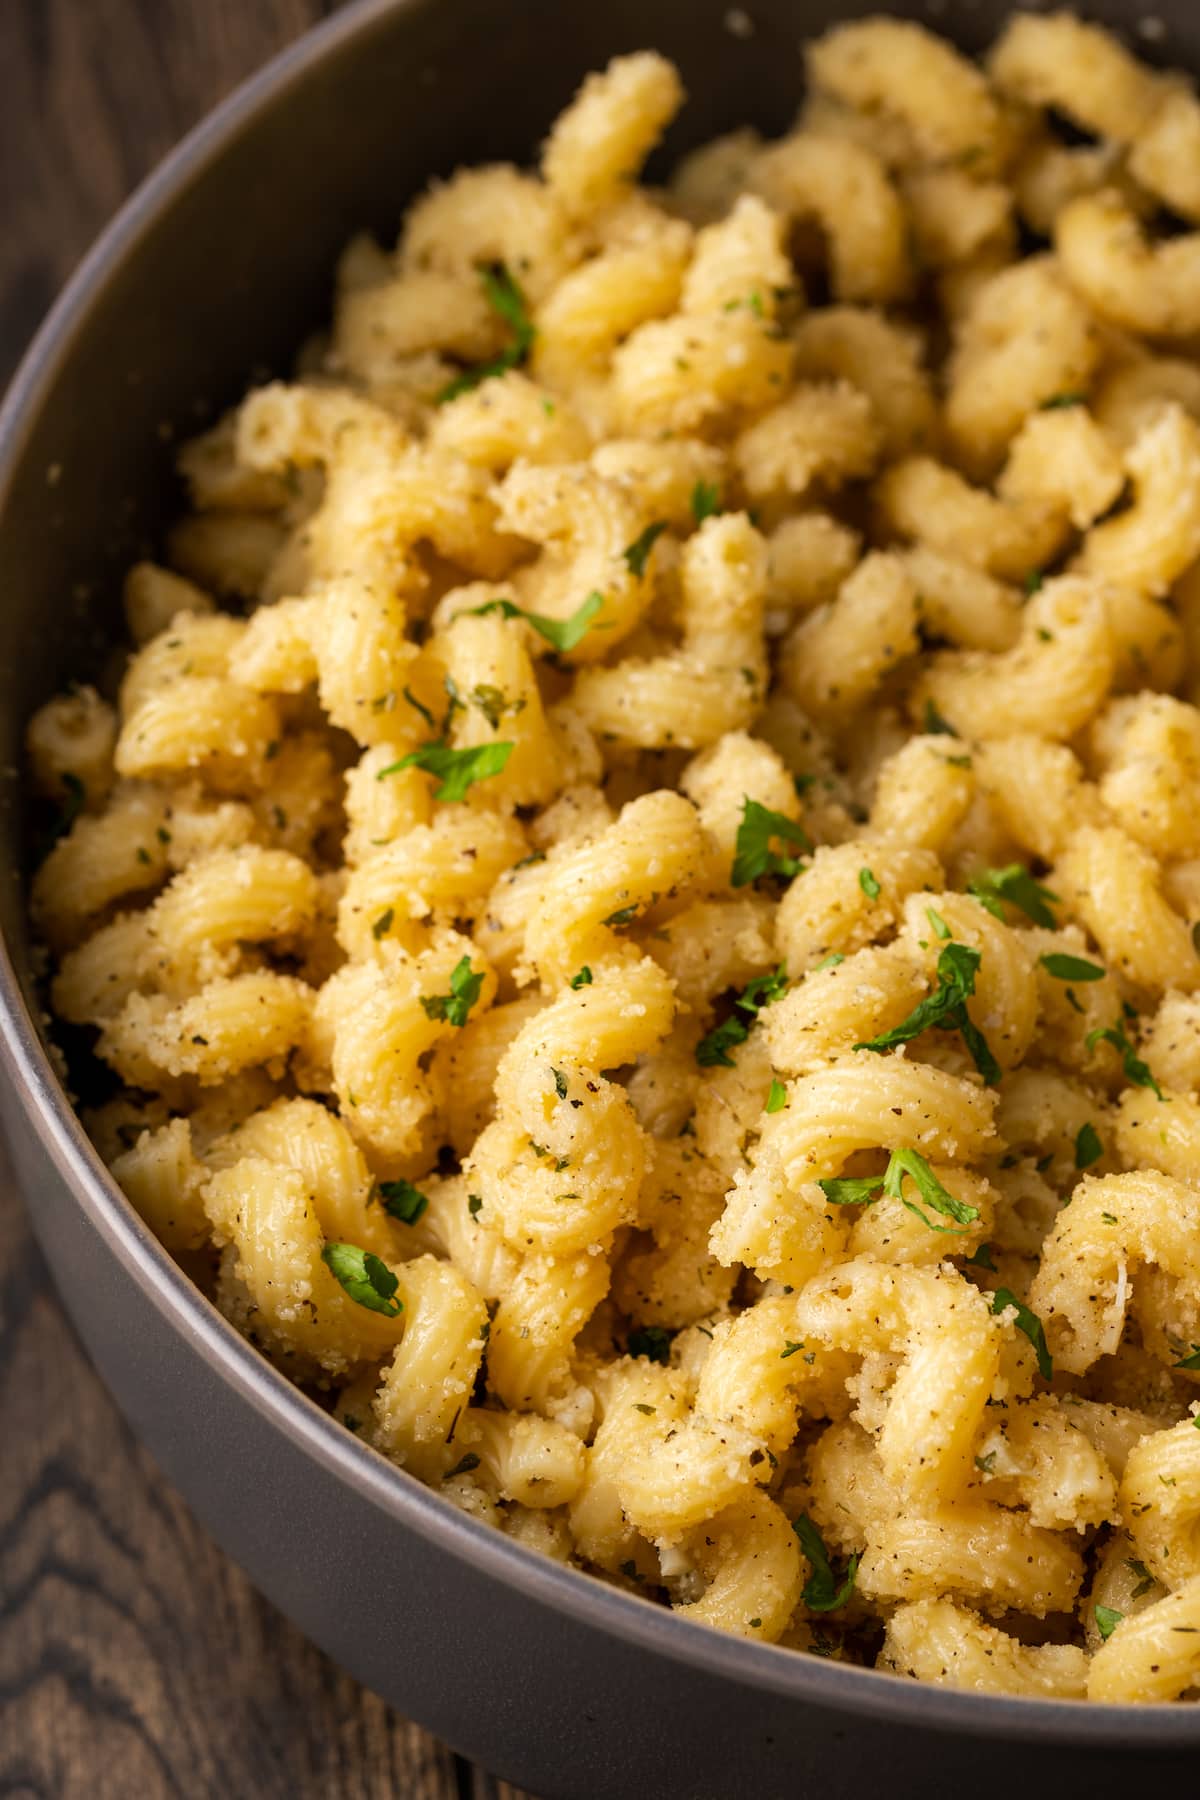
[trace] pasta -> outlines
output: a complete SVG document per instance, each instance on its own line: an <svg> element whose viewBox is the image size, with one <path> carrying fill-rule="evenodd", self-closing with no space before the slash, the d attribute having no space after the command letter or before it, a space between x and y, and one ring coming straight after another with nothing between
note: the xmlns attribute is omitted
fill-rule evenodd
<svg viewBox="0 0 1200 1800"><path fill-rule="evenodd" d="M31 782L53 820L29 901L72 1079L98 1058L119 1086L84 1117L124 1194L230 1322L361 1441L480 1522L706 1626L961 1689L1132 1702L1200 1699L1200 368L1200 103L1185 81L1147 69L1110 34L1064 13L1015 15L982 65L915 24L877 16L834 27L806 49L808 91L795 128L771 142L742 130L690 154L663 187L640 172L685 99L676 68L645 50L590 76L549 132L538 167L461 170L414 201L395 247L355 238L338 267L330 330L293 379L261 385L179 455L191 509L123 591L131 649L118 685L78 685L38 709L26 735Z"/></svg>

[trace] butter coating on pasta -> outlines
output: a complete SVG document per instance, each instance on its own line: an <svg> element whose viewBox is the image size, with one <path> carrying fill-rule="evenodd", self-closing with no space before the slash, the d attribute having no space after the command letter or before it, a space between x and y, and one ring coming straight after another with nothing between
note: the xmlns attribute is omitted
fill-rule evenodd
<svg viewBox="0 0 1200 1800"><path fill-rule="evenodd" d="M478 1521L709 1628L977 1692L1135 1703L1200 1698L1200 100L1070 13L1016 14L980 64L916 24L875 15L834 27L806 48L798 122L773 141L743 129L691 152L659 186L642 173L686 98L678 70L649 48L592 73L546 136L538 167L461 169L413 200L394 245L356 237L337 266L328 332L179 453L190 509L123 586L130 648L118 680L97 669L35 712L26 736L31 785L50 822L29 900L73 1082L86 1038L110 1085L84 1121L135 1211L231 1323L362 1442Z"/></svg>

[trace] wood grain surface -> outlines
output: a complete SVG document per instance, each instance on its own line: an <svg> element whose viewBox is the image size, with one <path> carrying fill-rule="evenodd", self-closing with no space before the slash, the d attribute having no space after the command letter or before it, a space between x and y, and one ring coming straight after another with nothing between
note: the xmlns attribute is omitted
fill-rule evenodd
<svg viewBox="0 0 1200 1800"><path fill-rule="evenodd" d="M61 1313L6 1167L0 1164L0 1796L29 1800L243 1800L392 1800L522 1800L515 1790L474 1769L345 1676L261 1599L201 1529L128 1432ZM318 0L0 0L0 383L70 270L127 192L185 130L238 81L334 6Z"/></svg>

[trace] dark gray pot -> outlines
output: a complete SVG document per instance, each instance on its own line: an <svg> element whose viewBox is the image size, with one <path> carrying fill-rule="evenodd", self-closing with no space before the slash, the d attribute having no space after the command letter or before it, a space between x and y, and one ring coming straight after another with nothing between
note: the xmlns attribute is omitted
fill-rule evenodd
<svg viewBox="0 0 1200 1800"><path fill-rule="evenodd" d="M301 335L324 314L334 256L356 226L394 230L406 201L431 173L496 156L527 157L584 72L617 51L654 44L680 62L692 98L675 150L747 120L780 129L795 110L800 41L846 10L831 1L749 0L754 35L730 35L724 0L364 0L280 58L201 126L132 200L76 275L24 363L0 421L0 762L8 785L0 819L6 881L0 900L10 962L0 972L4 1120L38 1235L78 1330L133 1425L220 1543L291 1618L358 1677L460 1750L542 1795L591 1800L724 1800L747 1789L767 1797L969 1792L975 1800L1021 1792L1126 1796L1135 1781L1166 1793L1200 1767L1200 1709L1091 1709L943 1692L713 1634L544 1561L466 1519L331 1423L238 1337L174 1267L117 1192L78 1127L39 1042L23 901L19 744L27 712L68 674L94 669L115 628L118 571L152 542L175 496L159 426L190 431L265 369L285 370ZM1189 0L1157 0L1170 31L1157 56L1200 68L1200 9ZM1007 7L963 2L934 16L973 49L989 40ZM1112 0L1089 9L1109 22L1132 21L1142 8Z"/></svg>

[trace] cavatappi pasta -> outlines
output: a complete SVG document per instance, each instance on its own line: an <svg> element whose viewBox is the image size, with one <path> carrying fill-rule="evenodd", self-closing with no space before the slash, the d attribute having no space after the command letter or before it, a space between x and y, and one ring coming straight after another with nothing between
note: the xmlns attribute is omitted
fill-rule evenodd
<svg viewBox="0 0 1200 1800"><path fill-rule="evenodd" d="M638 185L640 167L685 97L677 70L648 51L594 73L550 132L539 167L463 170L413 203L395 248L357 238L339 264L330 328L305 349L296 380L258 387L179 458L192 509L125 586L131 650L117 690L78 687L39 710L27 734L34 783L61 816L31 892L56 1017L89 1035L116 1082L84 1117L139 1214L241 1332L375 1450L515 1539L725 1631L944 1684L1014 1694L1134 1701L1200 1698L1200 153L1197 95L1070 14L1016 15L980 67L913 23L863 18L809 45L804 107L780 140L742 130L688 155L663 187Z"/></svg>

